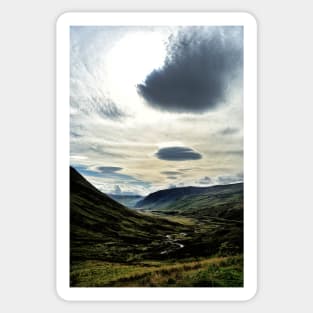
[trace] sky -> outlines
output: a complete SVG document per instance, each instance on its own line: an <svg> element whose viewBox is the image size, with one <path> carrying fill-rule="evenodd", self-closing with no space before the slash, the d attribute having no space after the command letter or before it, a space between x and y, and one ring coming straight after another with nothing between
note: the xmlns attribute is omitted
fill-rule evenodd
<svg viewBox="0 0 313 313"><path fill-rule="evenodd" d="M157 190L186 186L205 186L243 182L243 27L219 26L152 27L84 26L72 26L70 34L70 163L90 182L105 193L146 195Z"/></svg>

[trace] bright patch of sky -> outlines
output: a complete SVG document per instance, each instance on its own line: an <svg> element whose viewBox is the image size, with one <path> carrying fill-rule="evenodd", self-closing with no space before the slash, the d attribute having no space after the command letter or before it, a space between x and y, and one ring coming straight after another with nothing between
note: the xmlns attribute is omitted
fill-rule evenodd
<svg viewBox="0 0 313 313"><path fill-rule="evenodd" d="M71 133L71 164L94 185L105 193L113 193L118 190L122 193L144 195L157 190L175 186L200 186L230 183L243 180L243 150L242 71L241 57L242 49L242 30L235 28L221 28L203 27L199 28L161 27L71 27L71 75L70 79Z"/></svg>

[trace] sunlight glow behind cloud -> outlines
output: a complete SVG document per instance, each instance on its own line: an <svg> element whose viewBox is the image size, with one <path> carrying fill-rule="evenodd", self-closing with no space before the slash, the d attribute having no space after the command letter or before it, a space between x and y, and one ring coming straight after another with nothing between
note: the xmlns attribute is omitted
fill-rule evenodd
<svg viewBox="0 0 313 313"><path fill-rule="evenodd" d="M124 192L144 194L165 188L174 181L176 185L202 185L206 183L221 183L238 179L243 170L243 147L242 130L243 126L242 105L242 90L239 86L233 89L226 104L217 111L199 114L199 112L166 112L158 110L149 105L137 92L137 86L142 83L151 72L162 68L168 52L168 40L177 34L178 28L170 27L71 27L71 34L71 152L71 164L81 168L84 176L104 192L113 192L116 185ZM192 149L190 153L194 155L193 159L175 158L171 153L171 160L163 157L157 158L155 154L168 147L177 157L183 147Z"/></svg>

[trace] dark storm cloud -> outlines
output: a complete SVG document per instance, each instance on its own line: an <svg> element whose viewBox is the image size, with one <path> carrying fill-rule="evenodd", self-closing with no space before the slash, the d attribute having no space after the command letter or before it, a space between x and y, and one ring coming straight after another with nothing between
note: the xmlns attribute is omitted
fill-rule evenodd
<svg viewBox="0 0 313 313"><path fill-rule="evenodd" d="M193 160L197 160L202 158L202 155L199 153L190 148L186 147L165 147L167 148L162 148L158 150L155 154L155 155L158 159L172 161L180 161Z"/></svg>
<svg viewBox="0 0 313 313"><path fill-rule="evenodd" d="M102 173L114 173L119 171L123 169L124 168L118 167L102 166L98 167L97 166L97 170L101 172Z"/></svg>
<svg viewBox="0 0 313 313"><path fill-rule="evenodd" d="M243 59L242 44L243 40L242 27L229 27L186 27L179 30L176 36L171 36L169 40L168 49L168 53L163 67L159 69L155 69L148 75L143 83L137 86L138 93L146 100L148 104L157 109L172 112L185 112L200 113L214 109L226 100L228 91L236 80L241 87L242 81L242 65Z"/></svg>

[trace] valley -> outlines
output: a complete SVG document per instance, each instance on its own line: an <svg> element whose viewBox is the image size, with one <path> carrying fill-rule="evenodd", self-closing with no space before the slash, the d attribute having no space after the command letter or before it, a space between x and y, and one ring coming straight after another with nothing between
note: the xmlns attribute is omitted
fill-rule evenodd
<svg viewBox="0 0 313 313"><path fill-rule="evenodd" d="M243 287L243 184L238 184L207 187L188 187L164 190L149 195L141 200L135 205L136 209L129 209L122 204L99 191L71 167L70 172L70 287L118 287L122 286L153 287Z"/></svg>

